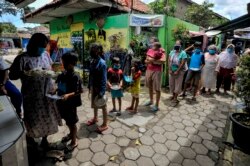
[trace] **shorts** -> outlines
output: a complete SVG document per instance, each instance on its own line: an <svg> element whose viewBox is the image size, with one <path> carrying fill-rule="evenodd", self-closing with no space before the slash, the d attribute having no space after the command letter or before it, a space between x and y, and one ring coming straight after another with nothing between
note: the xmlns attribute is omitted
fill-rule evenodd
<svg viewBox="0 0 250 166"><path fill-rule="evenodd" d="M119 98L123 97L123 93L121 89L117 90L111 90L111 94L112 98Z"/></svg>
<svg viewBox="0 0 250 166"><path fill-rule="evenodd" d="M188 71L185 81L186 84L190 84L193 80L193 85L195 86L199 86L199 83L201 79L201 71L197 71L189 70Z"/></svg>
<svg viewBox="0 0 250 166"><path fill-rule="evenodd" d="M70 105L66 104L62 101L58 101L60 102L57 102L57 106L61 116L61 118L65 120L66 121L66 125L71 126L76 124L79 120L77 113L77 107L73 107Z"/></svg>
<svg viewBox="0 0 250 166"><path fill-rule="evenodd" d="M153 88L153 90L157 91L161 91L161 87L162 73L161 71L155 71L147 70L146 73L146 86L149 88Z"/></svg>
<svg viewBox="0 0 250 166"><path fill-rule="evenodd" d="M139 98L139 94L137 93L131 93L132 97L135 98Z"/></svg>

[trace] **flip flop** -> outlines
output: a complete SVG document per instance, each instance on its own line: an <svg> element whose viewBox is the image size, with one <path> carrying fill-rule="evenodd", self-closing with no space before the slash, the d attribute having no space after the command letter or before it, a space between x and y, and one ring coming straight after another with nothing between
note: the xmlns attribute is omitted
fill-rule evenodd
<svg viewBox="0 0 250 166"><path fill-rule="evenodd" d="M109 128L107 127L109 126L103 127L100 126L100 128L99 126L96 130L97 133L101 133Z"/></svg>
<svg viewBox="0 0 250 166"><path fill-rule="evenodd" d="M78 143L77 143L74 145L69 144L67 145L65 150L68 152L72 152L78 145Z"/></svg>
<svg viewBox="0 0 250 166"><path fill-rule="evenodd" d="M125 110L131 112L129 111L134 110L130 107L127 107Z"/></svg>
<svg viewBox="0 0 250 166"><path fill-rule="evenodd" d="M62 138L61 142L64 143L65 143L71 140L71 137L69 133L67 136L66 134L66 136Z"/></svg>
<svg viewBox="0 0 250 166"><path fill-rule="evenodd" d="M144 103L143 106L148 106L152 105L152 102L150 101L148 101Z"/></svg>
<svg viewBox="0 0 250 166"><path fill-rule="evenodd" d="M88 121L87 121L86 125L89 126L96 124L98 121L99 120L92 119Z"/></svg>

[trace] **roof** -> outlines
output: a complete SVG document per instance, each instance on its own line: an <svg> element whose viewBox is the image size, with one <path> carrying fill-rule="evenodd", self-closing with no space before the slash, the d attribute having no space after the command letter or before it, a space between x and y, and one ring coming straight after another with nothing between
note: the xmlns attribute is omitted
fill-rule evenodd
<svg viewBox="0 0 250 166"><path fill-rule="evenodd" d="M237 29L249 27L250 26L249 22L250 24L250 14L245 14L247 15L244 15L240 17L230 21L219 26L211 29L207 31L218 30L222 31L220 32L225 32L232 31Z"/></svg>
<svg viewBox="0 0 250 166"><path fill-rule="evenodd" d="M38 9L32 12L25 15L23 19L29 19L28 22L35 23L45 23L57 18L60 17L66 16L72 14L82 11L101 7L106 6L115 6L108 0L97 1L95 0L85 0L84 2L80 0L54 0L53 2L49 3ZM123 11L130 12L131 10L131 1L129 0L112 0L112 1L117 4L115 5L118 9ZM144 3L139 0L134 0L133 9L134 10L144 13L146 13L150 10L148 6ZM36 15L40 15L40 20L37 20Z"/></svg>
<svg viewBox="0 0 250 166"><path fill-rule="evenodd" d="M32 3L36 1L37 0L5 0L11 3L14 3L17 7L22 8L27 6Z"/></svg>

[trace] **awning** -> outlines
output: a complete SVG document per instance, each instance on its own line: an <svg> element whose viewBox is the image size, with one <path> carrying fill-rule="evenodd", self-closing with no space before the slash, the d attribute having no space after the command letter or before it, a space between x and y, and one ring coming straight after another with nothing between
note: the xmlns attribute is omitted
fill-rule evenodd
<svg viewBox="0 0 250 166"><path fill-rule="evenodd" d="M5 0L11 3L14 3L18 8L22 8L27 6L32 3L36 1L37 0Z"/></svg>
<svg viewBox="0 0 250 166"><path fill-rule="evenodd" d="M223 24L217 27L207 30L208 31L221 31L223 33L230 31L237 30L235 29L245 28L250 26L250 14L246 14L246 15L240 17Z"/></svg>

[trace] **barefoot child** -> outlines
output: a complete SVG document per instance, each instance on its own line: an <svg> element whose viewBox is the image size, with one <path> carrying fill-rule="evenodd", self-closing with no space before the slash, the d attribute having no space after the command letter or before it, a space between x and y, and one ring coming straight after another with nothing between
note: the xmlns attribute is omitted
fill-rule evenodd
<svg viewBox="0 0 250 166"><path fill-rule="evenodd" d="M132 66L131 70L132 74L132 79L133 79L130 91L131 91L132 99L131 106L126 109L128 111L135 114L138 113L137 106L138 108L139 101L140 85L141 74L140 67L140 63L142 63L138 60L134 60Z"/></svg>
<svg viewBox="0 0 250 166"><path fill-rule="evenodd" d="M57 92L59 96L62 96L62 100L57 101L57 106L60 112L62 118L66 121L66 125L68 126L70 133L66 136L62 138L62 142L67 142L71 140L71 143L67 146L70 151L72 151L78 145L76 136L77 134L77 128L76 124L79 120L77 114L77 107L81 105L81 93L83 92L82 81L77 73L74 72L74 67L77 63L78 58L76 54L72 53L67 53L62 56L62 60L65 71L61 74L57 78L56 82L58 86Z"/></svg>
<svg viewBox="0 0 250 166"><path fill-rule="evenodd" d="M121 114L121 110L122 102L121 98L123 97L122 87L123 85L123 73L121 69L120 68L120 59L118 57L114 57L116 58L113 58L113 67L108 69L108 86L111 90L111 94L112 98L113 108L111 112L117 113L115 114L118 116L122 115ZM118 99L119 108L117 112L116 105L116 99ZM114 89L115 85L117 88L118 89Z"/></svg>
<svg viewBox="0 0 250 166"><path fill-rule="evenodd" d="M90 120L87 123L88 126L93 125L97 122L98 122L98 109L101 108L103 113L103 124L97 128L96 132L101 133L108 129L107 122L107 114L106 103L104 106L100 107L96 106L94 101L96 97L100 98L104 98L107 82L107 69L105 61L100 57L103 55L103 49L101 45L96 43L91 45L90 50L90 55L92 59L91 62L90 66L89 85L89 89L91 93L91 106L94 110L94 117Z"/></svg>

